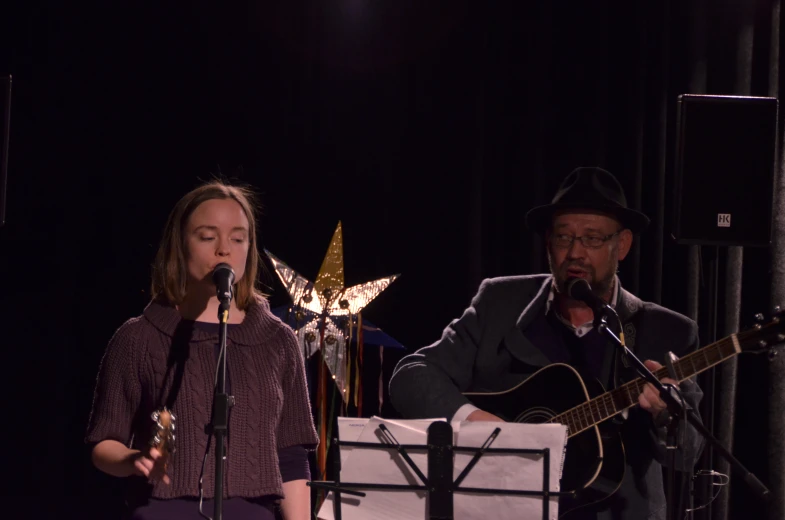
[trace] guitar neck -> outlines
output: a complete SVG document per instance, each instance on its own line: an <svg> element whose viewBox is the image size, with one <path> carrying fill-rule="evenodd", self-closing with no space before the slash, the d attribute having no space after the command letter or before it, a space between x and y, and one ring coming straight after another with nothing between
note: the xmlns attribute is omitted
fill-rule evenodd
<svg viewBox="0 0 785 520"><path fill-rule="evenodd" d="M573 436L610 418L635 405L646 384L645 378L638 378L621 386L614 390L596 397L553 418L548 422L564 424L568 427L568 436ZM734 334L721 340L693 352L674 363L674 370L679 382L690 378L736 355L741 351L737 335ZM664 367L652 373L659 379L669 377L668 369Z"/></svg>

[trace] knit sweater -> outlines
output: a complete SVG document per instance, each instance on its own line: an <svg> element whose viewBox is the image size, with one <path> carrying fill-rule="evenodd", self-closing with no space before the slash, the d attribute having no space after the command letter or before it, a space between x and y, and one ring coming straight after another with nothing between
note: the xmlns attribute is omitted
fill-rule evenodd
<svg viewBox="0 0 785 520"><path fill-rule="evenodd" d="M214 353L217 335L194 327L195 322L183 319L174 307L158 302L151 302L140 316L128 320L114 333L101 362L86 437L88 444L112 438L132 448L143 450L147 447L153 424L150 414L165 404L175 415L176 451L169 464L170 486L159 482L147 490L150 496L162 499L198 495L201 466L209 436L205 431L210 422L217 362ZM295 445L315 446L318 442L308 398L303 358L293 331L271 313L267 301L260 297L247 311L242 323L227 331L227 372L231 373L234 404L229 413L224 497L255 497L284 494L276 450ZM213 498L216 444L212 441L203 476L204 498Z"/></svg>

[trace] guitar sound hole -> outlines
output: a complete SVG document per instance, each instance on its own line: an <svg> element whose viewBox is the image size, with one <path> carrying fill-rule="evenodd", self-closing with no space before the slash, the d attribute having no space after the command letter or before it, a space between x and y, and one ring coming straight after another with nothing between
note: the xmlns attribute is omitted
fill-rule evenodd
<svg viewBox="0 0 785 520"><path fill-rule="evenodd" d="M515 417L514 422L519 423L527 423L534 424L545 423L549 421L558 414L554 410L543 407L534 407L536 408L531 408L524 411L522 413Z"/></svg>

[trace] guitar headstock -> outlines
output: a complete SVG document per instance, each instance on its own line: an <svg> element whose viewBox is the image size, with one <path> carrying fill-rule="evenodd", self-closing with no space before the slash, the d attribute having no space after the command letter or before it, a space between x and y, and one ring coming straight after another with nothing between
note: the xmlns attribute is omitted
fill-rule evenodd
<svg viewBox="0 0 785 520"><path fill-rule="evenodd" d="M777 305L773 310L772 316L766 324L766 317L761 313L755 315L756 322L751 330L738 335L740 346L743 352L756 353L756 354L765 353L771 358L777 355L778 349L785 346L785 312Z"/></svg>
<svg viewBox="0 0 785 520"><path fill-rule="evenodd" d="M150 415L154 422L150 444L150 448L156 448L162 455L165 470L168 466L168 462L176 450L175 441L175 416L168 408L164 407L162 409L156 410Z"/></svg>

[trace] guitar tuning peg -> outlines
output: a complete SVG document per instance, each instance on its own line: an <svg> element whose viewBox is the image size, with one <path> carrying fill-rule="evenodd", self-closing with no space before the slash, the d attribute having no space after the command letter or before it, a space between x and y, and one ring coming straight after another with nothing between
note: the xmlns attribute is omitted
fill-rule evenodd
<svg viewBox="0 0 785 520"><path fill-rule="evenodd" d="M785 341L785 334L781 333L780 333L776 336L778 341L781 342Z"/></svg>
<svg viewBox="0 0 785 520"><path fill-rule="evenodd" d="M763 321L764 319L764 315L761 313L757 313L754 315L754 319L757 321Z"/></svg>
<svg viewBox="0 0 785 520"><path fill-rule="evenodd" d="M774 305L773 312L775 314L777 314L781 312L781 306L777 305L775 307Z"/></svg>
<svg viewBox="0 0 785 520"><path fill-rule="evenodd" d="M768 352L768 359L771 360L772 360L777 356L778 352L776 349L770 349Z"/></svg>

